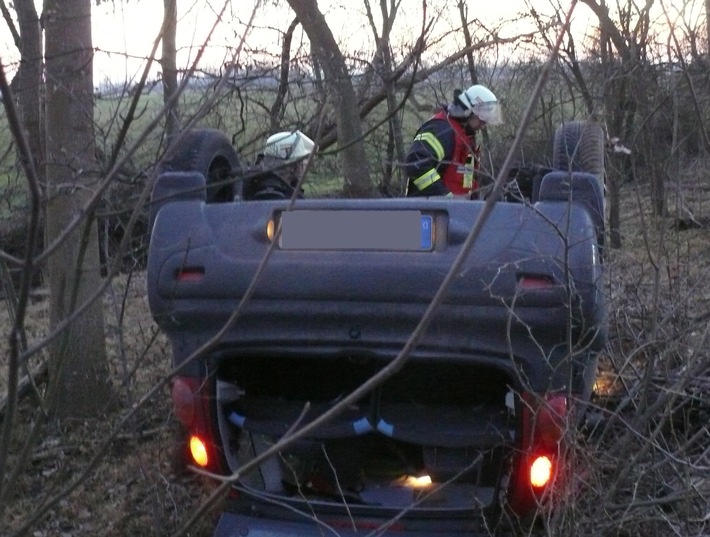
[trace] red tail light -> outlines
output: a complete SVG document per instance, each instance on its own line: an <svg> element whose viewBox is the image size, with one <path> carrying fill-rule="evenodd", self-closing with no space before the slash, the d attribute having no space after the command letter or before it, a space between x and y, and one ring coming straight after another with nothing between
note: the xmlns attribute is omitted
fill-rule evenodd
<svg viewBox="0 0 710 537"><path fill-rule="evenodd" d="M561 394L550 394L543 396L524 392L522 396L522 436L520 446L521 451L517 457L508 497L508 502L512 511L521 516L536 508L541 499L548 491L551 484L555 482L564 463L560 442L563 438L569 421L569 408L567 395Z"/></svg>
<svg viewBox="0 0 710 537"><path fill-rule="evenodd" d="M533 435L540 442L547 446L554 446L561 440L564 435L568 422L568 400L566 395L556 394L552 394L547 396L540 401L533 419L535 429Z"/></svg>
<svg viewBox="0 0 710 537"><path fill-rule="evenodd" d="M536 488L540 488L546 486L552 478L553 472L553 466L550 457L544 455L536 457L530 465L530 475L529 479L532 486Z"/></svg>
<svg viewBox="0 0 710 537"><path fill-rule="evenodd" d="M171 395L173 404L173 408L176 416L183 425L187 428L191 427L195 414L196 399L191 385L187 380L180 378L175 378L171 387Z"/></svg>
<svg viewBox="0 0 710 537"><path fill-rule="evenodd" d="M190 456L194 464L202 468L218 471L219 459L215 439L216 430L214 426L213 411L210 404L213 399L210 389L211 383L203 377L191 377L181 376L174 379L171 388L171 393L175 415L187 430L187 440Z"/></svg>
<svg viewBox="0 0 710 537"><path fill-rule="evenodd" d="M190 453L194 462L201 467L205 467L209 464L210 460L205 442L198 436L192 435L189 440Z"/></svg>
<svg viewBox="0 0 710 537"><path fill-rule="evenodd" d="M175 277L178 282L197 282L201 281L204 277L205 271L204 267L184 267L176 271Z"/></svg>
<svg viewBox="0 0 710 537"><path fill-rule="evenodd" d="M529 275L523 275L518 280L518 285L520 290L529 291L533 290L548 289L554 287L554 281L549 276Z"/></svg>

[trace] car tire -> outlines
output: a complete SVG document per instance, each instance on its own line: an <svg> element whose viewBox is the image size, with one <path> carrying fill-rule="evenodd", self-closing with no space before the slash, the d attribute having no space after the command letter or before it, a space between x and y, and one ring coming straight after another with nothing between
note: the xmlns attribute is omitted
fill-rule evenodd
<svg viewBox="0 0 710 537"><path fill-rule="evenodd" d="M563 123L556 129L553 148L553 168L561 171L590 173L598 177L601 182L604 178L604 161L605 153L604 144L605 138L603 130L600 124L588 121L574 121Z"/></svg>
<svg viewBox="0 0 710 537"><path fill-rule="evenodd" d="M592 210L591 214L595 214L597 239L601 257L604 243L604 202L605 134L601 125L591 121L572 121L563 123L556 129L553 147L553 168L558 172L565 172L570 175L574 172L580 172L592 175L598 180L601 187L595 196L588 196L587 204Z"/></svg>
<svg viewBox="0 0 710 537"><path fill-rule="evenodd" d="M158 175L168 171L192 171L201 173L205 177L206 185L206 203L220 203L233 201L238 191L234 173L240 169L237 152L225 134L215 129L193 129L184 132L168 157L163 161L158 170Z"/></svg>

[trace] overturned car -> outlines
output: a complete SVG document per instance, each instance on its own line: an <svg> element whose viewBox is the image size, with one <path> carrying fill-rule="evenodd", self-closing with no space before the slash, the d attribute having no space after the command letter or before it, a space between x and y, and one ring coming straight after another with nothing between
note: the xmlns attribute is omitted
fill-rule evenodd
<svg viewBox="0 0 710 537"><path fill-rule="evenodd" d="M603 291L603 132L598 125L584 121L561 124L555 135L552 169L534 179L526 199L496 204L469 253L461 251L486 201L421 198L385 199L242 199L237 156L226 138L214 130L189 131L179 151L158 177L154 186L148 268L150 311L170 341L177 373L171 386L175 412L185 428L193 464L221 475L234 476L230 498L215 535L316 535L329 534L468 535L513 529L529 522L542 506L553 506L569 482L567 438L573 435L591 391L599 353L606 340L606 303ZM429 308L454 262L458 266L436 308Z"/></svg>

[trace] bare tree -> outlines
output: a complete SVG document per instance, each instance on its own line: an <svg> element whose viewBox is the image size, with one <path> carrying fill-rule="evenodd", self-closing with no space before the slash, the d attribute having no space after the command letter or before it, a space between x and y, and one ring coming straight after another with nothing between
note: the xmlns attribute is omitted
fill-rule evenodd
<svg viewBox="0 0 710 537"><path fill-rule="evenodd" d="M47 197L47 243L58 245L48 260L47 272L50 286L50 322L53 327L70 322L51 348L50 373L50 404L57 417L90 416L105 411L110 398L102 303L98 300L79 310L100 284L98 240L96 222L86 203L98 181L93 120L93 87L91 15L91 0L46 0L44 10L46 47L45 52L47 87L46 95Z"/></svg>
<svg viewBox="0 0 710 537"><path fill-rule="evenodd" d="M180 126L180 118L177 103L170 101L178 86L176 59L177 8L177 0L164 0L164 14L162 44L162 57L161 59L164 102L168 108L166 119L166 134L169 140L173 138L178 133Z"/></svg>
<svg viewBox="0 0 710 537"><path fill-rule="evenodd" d="M639 117L644 117L651 112L647 100L650 84L647 58L650 26L650 10L655 0L647 0L642 8L631 2L620 4L618 22L613 19L605 0L582 0L599 20L599 51L603 74L603 97L605 117L609 135L624 140L634 140ZM621 183L631 178L633 171L629 159L622 161L622 169L617 173L609 173L606 179L609 207L610 247L621 247L621 238L619 232L620 223L619 190ZM658 215L664 212L664 187L662 175L651 173L651 184L654 195L654 206Z"/></svg>
<svg viewBox="0 0 710 537"><path fill-rule="evenodd" d="M363 130L357 101L351 78L344 59L332 32L318 6L316 0L288 0L289 4L296 14L316 53L326 76L326 83L329 88L337 124L337 136L344 179L344 195L348 197L368 197L373 194L373 190L363 136Z"/></svg>
<svg viewBox="0 0 710 537"><path fill-rule="evenodd" d="M375 55L372 63L386 94L388 125L388 133L386 153L384 160L385 164L379 190L386 196L398 195L404 191L404 184L392 184L396 168L395 163L404 162L405 152L401 116L397 112L399 105L396 93L396 85L390 38L401 0L395 1L380 0L380 9L382 21L381 32L377 29L369 0L364 0L369 23L375 39L376 47Z"/></svg>
<svg viewBox="0 0 710 537"><path fill-rule="evenodd" d="M291 46L293 35L298 24L298 20L296 17L289 25L283 36L282 48L279 69L279 83L276 97L270 109L270 132L276 132L279 127L283 117L285 100L288 92L290 67Z"/></svg>

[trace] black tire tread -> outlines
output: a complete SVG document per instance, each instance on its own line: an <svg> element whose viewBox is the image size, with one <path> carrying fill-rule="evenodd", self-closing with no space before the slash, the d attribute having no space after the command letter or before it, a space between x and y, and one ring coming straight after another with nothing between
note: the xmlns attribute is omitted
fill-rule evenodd
<svg viewBox="0 0 710 537"><path fill-rule="evenodd" d="M603 181L604 173L604 159L605 155L604 142L605 138L603 130L600 124L589 121L572 121L563 123L556 129L553 150L553 168L563 171L578 172L584 172L593 174Z"/></svg>
<svg viewBox="0 0 710 537"><path fill-rule="evenodd" d="M225 134L216 129L191 129L181 134L180 139L170 154L159 167L158 174L168 171L195 171L204 175L207 187L206 200L209 203L233 201L236 191L234 172L239 169L239 160L235 149Z"/></svg>

